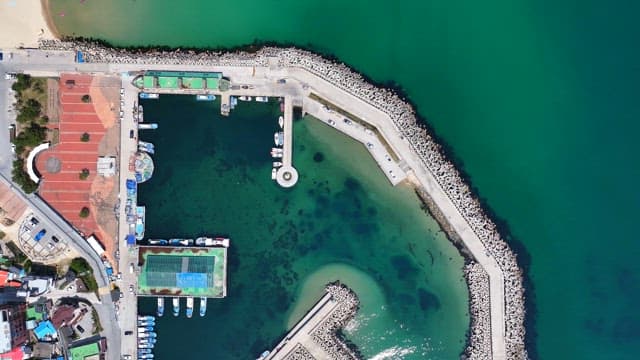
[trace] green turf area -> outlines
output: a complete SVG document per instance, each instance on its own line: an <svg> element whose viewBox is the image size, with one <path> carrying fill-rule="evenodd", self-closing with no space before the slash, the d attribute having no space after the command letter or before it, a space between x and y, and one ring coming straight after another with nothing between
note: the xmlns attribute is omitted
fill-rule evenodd
<svg viewBox="0 0 640 360"><path fill-rule="evenodd" d="M206 85L207 89L218 89L219 83L219 79L211 78L207 78L206 81Z"/></svg>
<svg viewBox="0 0 640 360"><path fill-rule="evenodd" d="M217 298L226 296L226 248L200 248L164 247L140 247L139 260L141 264L141 271L138 282L138 295L174 295Z"/></svg>
<svg viewBox="0 0 640 360"><path fill-rule="evenodd" d="M184 88L193 89L203 89L204 87L204 82L203 78L198 78L184 77L182 80L182 84Z"/></svg>
<svg viewBox="0 0 640 360"><path fill-rule="evenodd" d="M154 78L153 76L144 76L143 79L143 84L144 88L153 88L155 87L155 83Z"/></svg>
<svg viewBox="0 0 640 360"><path fill-rule="evenodd" d="M69 349L69 352L71 356L71 360L82 360L90 356L98 354L100 353L97 342L91 344L85 345Z"/></svg>
<svg viewBox="0 0 640 360"><path fill-rule="evenodd" d="M158 83L160 88L178 89L178 78L176 77L158 77Z"/></svg>

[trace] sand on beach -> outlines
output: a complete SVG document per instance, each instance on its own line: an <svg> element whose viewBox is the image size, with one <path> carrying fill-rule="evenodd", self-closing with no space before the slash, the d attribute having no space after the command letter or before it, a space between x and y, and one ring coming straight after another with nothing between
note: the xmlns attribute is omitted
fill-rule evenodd
<svg viewBox="0 0 640 360"><path fill-rule="evenodd" d="M36 47L39 39L53 39L57 37L47 24L45 11L46 5L46 1L42 2L39 0L8 0L0 2L0 48Z"/></svg>

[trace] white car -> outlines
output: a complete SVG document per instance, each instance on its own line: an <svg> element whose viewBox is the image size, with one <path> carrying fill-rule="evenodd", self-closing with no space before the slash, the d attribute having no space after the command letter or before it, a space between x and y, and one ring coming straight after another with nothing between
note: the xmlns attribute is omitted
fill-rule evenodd
<svg viewBox="0 0 640 360"><path fill-rule="evenodd" d="M329 118L328 123L329 125L334 126L336 125L334 124L336 124L334 120L330 119Z"/></svg>
<svg viewBox="0 0 640 360"><path fill-rule="evenodd" d="M134 292L134 287L132 283L129 287L129 292L132 293Z"/></svg>

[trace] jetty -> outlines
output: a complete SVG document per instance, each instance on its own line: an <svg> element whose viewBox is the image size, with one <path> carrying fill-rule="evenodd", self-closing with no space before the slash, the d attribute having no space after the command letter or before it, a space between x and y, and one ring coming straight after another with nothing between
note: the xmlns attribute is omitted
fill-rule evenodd
<svg viewBox="0 0 640 360"><path fill-rule="evenodd" d="M285 97L285 114L295 106L361 142L370 152L391 183L409 182L452 240L463 247L468 264L465 268L465 276L471 295L470 309L471 325L469 340L464 357L476 359L526 359L524 317L524 291L522 277L515 255L458 171L426 128L419 123L413 107L393 91L373 85L347 66L301 49L265 47L254 52L132 51L108 48L96 43L47 40L41 40L39 50L16 50L12 60L2 63L8 71L58 76L63 72L122 73L125 105L122 121L121 156L126 160L137 147L138 126L131 117L130 99L140 91L159 93L192 94L211 94L221 97L221 111L233 111L223 108L231 96ZM221 73L222 78L210 77L211 88L207 83L202 89L199 72ZM142 89L132 83L139 74L151 74L154 79L142 79ZM70 56L45 57L37 54L49 51L60 53L66 51ZM121 161L125 166L119 178L126 179L131 172L126 168L127 161ZM292 142L292 133L288 130L285 134L285 147ZM71 55L82 53L83 63L76 63ZM293 178L294 174L281 169L283 178ZM179 72L179 80L168 79L171 72ZM41 59L37 63L29 60L35 58ZM125 236L126 228L119 232Z"/></svg>
<svg viewBox="0 0 640 360"><path fill-rule="evenodd" d="M347 287L337 283L327 285L325 289L326 293L313 307L291 330L272 351L263 353L261 359L268 360L327 359L338 360L361 359L360 355L353 349L346 344L337 336L336 332L345 326L354 316L359 306L359 301L356 295Z"/></svg>

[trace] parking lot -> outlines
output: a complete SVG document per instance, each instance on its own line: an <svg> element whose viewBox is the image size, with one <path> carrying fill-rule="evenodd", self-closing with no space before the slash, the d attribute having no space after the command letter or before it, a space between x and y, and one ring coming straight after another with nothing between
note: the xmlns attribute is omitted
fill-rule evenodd
<svg viewBox="0 0 640 360"><path fill-rule="evenodd" d="M45 262L55 260L63 256L71 251L65 237L55 233L49 229L36 217L30 213L20 225L19 232L19 246L32 260Z"/></svg>

